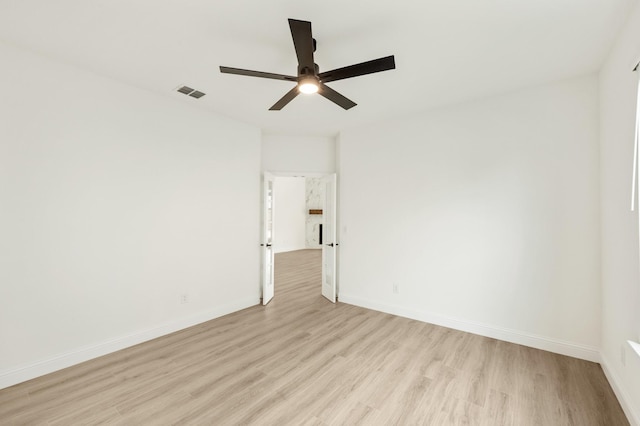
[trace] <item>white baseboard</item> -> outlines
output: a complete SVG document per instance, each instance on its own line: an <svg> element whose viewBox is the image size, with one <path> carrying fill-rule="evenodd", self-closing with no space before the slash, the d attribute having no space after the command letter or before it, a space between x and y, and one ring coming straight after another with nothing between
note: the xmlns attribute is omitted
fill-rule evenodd
<svg viewBox="0 0 640 426"><path fill-rule="evenodd" d="M228 304L175 321L97 344L76 349L72 351L54 356L50 358L0 372L0 389L5 388L65 368L105 355L193 326L258 304L260 299L250 298Z"/></svg>
<svg viewBox="0 0 640 426"><path fill-rule="evenodd" d="M340 293L339 298L341 302L379 311L424 322L446 327L479 335L535 348L594 362L600 362L600 353L599 348L532 334L516 330L493 326L471 321L458 319L408 308L372 301Z"/></svg>
<svg viewBox="0 0 640 426"><path fill-rule="evenodd" d="M624 389L619 385L620 381L617 375L610 366L611 364L605 355L601 354L601 366L607 379L611 386L617 398L631 425L632 426L640 426L640 407L634 406L629 403L632 399Z"/></svg>

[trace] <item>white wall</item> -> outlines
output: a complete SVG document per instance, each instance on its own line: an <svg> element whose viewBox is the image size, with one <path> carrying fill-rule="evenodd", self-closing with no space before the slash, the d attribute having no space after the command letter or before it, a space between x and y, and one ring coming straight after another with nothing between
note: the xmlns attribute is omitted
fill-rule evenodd
<svg viewBox="0 0 640 426"><path fill-rule="evenodd" d="M257 303L259 299L259 233L260 131L164 97L152 94L0 44L0 226L0 388L17 382ZM180 295L188 293L188 303L180 304Z"/></svg>
<svg viewBox="0 0 640 426"><path fill-rule="evenodd" d="M306 248L313 249L320 249L323 247L320 243L320 225L324 223L324 213L319 215L315 214L309 214L309 210L323 210L325 201L325 185L322 178L312 177L306 177L306 209L307 213L306 218Z"/></svg>
<svg viewBox="0 0 640 426"><path fill-rule="evenodd" d="M274 201L275 205L274 212L274 252L277 253L304 249L306 245L305 225L306 215L305 186L305 179L300 177L276 177L274 183Z"/></svg>
<svg viewBox="0 0 640 426"><path fill-rule="evenodd" d="M600 79L601 188L602 240L602 302L603 310L602 333L602 364L628 415L636 424L640 426L640 359L627 344L627 340L639 341L640 337L640 268L638 248L638 214L630 212L631 183L637 75L630 71L640 59L640 8L636 7L629 19L601 72Z"/></svg>
<svg viewBox="0 0 640 426"><path fill-rule="evenodd" d="M488 99L431 111L406 118L341 133L338 148L340 163L340 301L351 303L588 359L597 360L600 337L598 134L597 77L587 76ZM398 294L393 293L393 283L398 285Z"/></svg>
<svg viewBox="0 0 640 426"><path fill-rule="evenodd" d="M262 171L297 173L303 174L314 173L318 174L335 173L336 169L336 163L335 138L326 137L297 136L273 134L263 134L262 139Z"/></svg>

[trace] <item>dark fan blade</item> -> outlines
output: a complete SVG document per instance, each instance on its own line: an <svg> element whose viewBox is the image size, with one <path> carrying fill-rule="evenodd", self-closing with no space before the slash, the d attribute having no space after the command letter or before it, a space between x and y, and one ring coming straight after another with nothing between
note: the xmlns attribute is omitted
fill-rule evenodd
<svg viewBox="0 0 640 426"><path fill-rule="evenodd" d="M344 109L347 110L357 105L356 103L350 100L331 88L321 83L318 92L319 94L340 106Z"/></svg>
<svg viewBox="0 0 640 426"><path fill-rule="evenodd" d="M293 89L288 92L269 109L270 110L280 110L285 106L299 94L298 86L295 86Z"/></svg>
<svg viewBox="0 0 640 426"><path fill-rule="evenodd" d="M290 76L279 74L248 70L228 67L220 66L220 70L222 73L226 73L247 76L257 77L289 81L297 82L297 77Z"/></svg>
<svg viewBox="0 0 640 426"><path fill-rule="evenodd" d="M311 23L307 21L302 21L291 19L289 19L289 23L295 49L299 65L299 69L306 68L314 72L313 43Z"/></svg>
<svg viewBox="0 0 640 426"><path fill-rule="evenodd" d="M394 56L393 55L386 57L377 59L337 69L321 73L317 76L321 82L328 82L364 75L388 70L395 69L395 63Z"/></svg>

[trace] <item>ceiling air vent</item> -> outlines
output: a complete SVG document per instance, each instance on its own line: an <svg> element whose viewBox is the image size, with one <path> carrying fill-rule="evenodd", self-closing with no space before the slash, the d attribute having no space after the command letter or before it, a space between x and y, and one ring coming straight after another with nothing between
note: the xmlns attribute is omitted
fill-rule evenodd
<svg viewBox="0 0 640 426"><path fill-rule="evenodd" d="M177 91L184 94L192 97L198 99L204 96L206 94L202 92L191 88L187 86L182 86L177 89Z"/></svg>

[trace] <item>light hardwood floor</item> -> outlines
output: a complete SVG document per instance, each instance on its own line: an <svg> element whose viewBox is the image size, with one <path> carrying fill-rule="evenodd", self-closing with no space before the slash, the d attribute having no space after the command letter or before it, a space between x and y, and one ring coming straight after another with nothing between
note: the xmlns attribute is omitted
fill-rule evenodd
<svg viewBox="0 0 640 426"><path fill-rule="evenodd" d="M265 425L417 425L628 425L624 415L599 365L555 354L343 304L331 304L320 296L320 250L305 250L276 255L276 297L267 307L257 306L0 391L0 425L72 425L81 424L166 425L173 424L216 425L254 424Z"/></svg>

